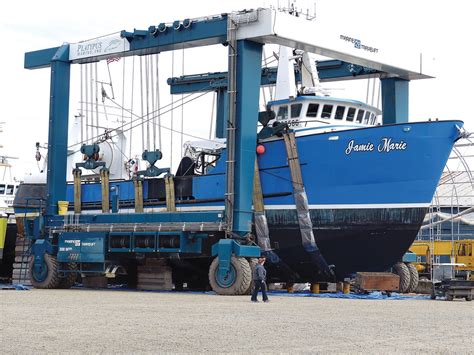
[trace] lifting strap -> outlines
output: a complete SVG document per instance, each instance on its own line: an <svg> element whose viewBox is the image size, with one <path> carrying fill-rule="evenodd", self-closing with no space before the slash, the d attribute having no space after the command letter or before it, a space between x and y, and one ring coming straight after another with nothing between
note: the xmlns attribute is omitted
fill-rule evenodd
<svg viewBox="0 0 474 355"><path fill-rule="evenodd" d="M253 194L254 216L257 239L258 239L258 244L262 251L266 252L271 249L269 235L269 230L264 208L263 196L260 177L258 164L258 160L255 158L255 163L253 187Z"/></svg>
<svg viewBox="0 0 474 355"><path fill-rule="evenodd" d="M312 258L317 265L319 270L328 278L332 278L334 274L319 249L314 238L313 227L310 215L307 196L304 186L298 152L296 140L294 132L286 132L283 134L289 167L293 186L293 192L300 231L301 233L303 246L307 252L309 252Z"/></svg>
<svg viewBox="0 0 474 355"><path fill-rule="evenodd" d="M73 169L74 185L74 213L76 214L80 214L81 212L81 178L82 172L80 169L76 168L77 169Z"/></svg>
<svg viewBox="0 0 474 355"><path fill-rule="evenodd" d="M165 183L166 197L166 201L167 211L170 212L175 212L176 210L175 198L174 181L173 175L170 174L165 176Z"/></svg>
<svg viewBox="0 0 474 355"><path fill-rule="evenodd" d="M143 181L140 179L136 177L133 178L135 197L135 212L138 213L142 213L144 212L143 205Z"/></svg>
<svg viewBox="0 0 474 355"><path fill-rule="evenodd" d="M102 168L100 171L101 182L102 198L102 212L105 213L109 213L110 211L110 204L109 183L109 170L106 168Z"/></svg>

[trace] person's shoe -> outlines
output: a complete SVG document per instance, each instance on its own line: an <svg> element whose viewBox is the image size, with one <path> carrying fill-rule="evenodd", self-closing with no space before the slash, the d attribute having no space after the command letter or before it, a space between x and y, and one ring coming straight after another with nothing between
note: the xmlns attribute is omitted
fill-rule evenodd
<svg viewBox="0 0 474 355"><path fill-rule="evenodd" d="M256 300L251 300L251 302L255 302L256 303L260 301Z"/></svg>

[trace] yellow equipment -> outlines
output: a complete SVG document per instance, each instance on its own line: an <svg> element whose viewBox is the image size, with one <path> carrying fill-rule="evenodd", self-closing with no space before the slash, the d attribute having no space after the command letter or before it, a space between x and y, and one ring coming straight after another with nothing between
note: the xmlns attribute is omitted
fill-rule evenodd
<svg viewBox="0 0 474 355"><path fill-rule="evenodd" d="M455 271L474 271L474 239L466 239L464 240L448 241L442 240L432 241L434 242L426 241L414 241L409 250L419 256L424 256L426 259L425 265L429 267L431 256L450 256L453 263L456 264L464 264L462 265L455 265ZM422 262L416 266L420 273L425 267Z"/></svg>

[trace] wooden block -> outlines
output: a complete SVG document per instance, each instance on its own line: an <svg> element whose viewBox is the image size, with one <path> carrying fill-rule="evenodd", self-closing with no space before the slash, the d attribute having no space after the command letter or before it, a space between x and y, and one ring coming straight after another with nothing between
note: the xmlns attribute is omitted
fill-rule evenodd
<svg viewBox="0 0 474 355"><path fill-rule="evenodd" d="M161 259L147 258L145 261L145 265L148 266L167 266L167 260L165 259Z"/></svg>
<svg viewBox="0 0 474 355"><path fill-rule="evenodd" d="M25 286L32 286L31 281L28 279L25 280L21 279L23 280L17 279L12 279L12 284L21 284Z"/></svg>
<svg viewBox="0 0 474 355"><path fill-rule="evenodd" d="M93 289L102 288L107 288L108 283L107 282L107 278L104 276L87 276L82 278L82 283L85 288L95 288Z"/></svg>
<svg viewBox="0 0 474 355"><path fill-rule="evenodd" d="M355 285L358 289L368 291L378 290L385 291L399 291L399 284L400 280L398 275L391 273L369 272L358 272L356 275Z"/></svg>
<svg viewBox="0 0 474 355"><path fill-rule="evenodd" d="M154 285L148 284L138 284L137 287L138 290L151 290L166 291L170 291L174 288L173 287L172 283L167 283L165 284L160 285L158 284L152 284Z"/></svg>

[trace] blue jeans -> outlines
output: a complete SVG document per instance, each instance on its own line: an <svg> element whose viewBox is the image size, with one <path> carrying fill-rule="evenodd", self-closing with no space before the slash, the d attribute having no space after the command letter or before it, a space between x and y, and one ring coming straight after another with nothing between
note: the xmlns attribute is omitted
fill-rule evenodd
<svg viewBox="0 0 474 355"><path fill-rule="evenodd" d="M267 301L268 299L268 297L266 291L266 286L265 281L259 280L254 280L254 288L251 299L253 301L257 301L257 297L258 293L260 290L262 291L263 301Z"/></svg>

